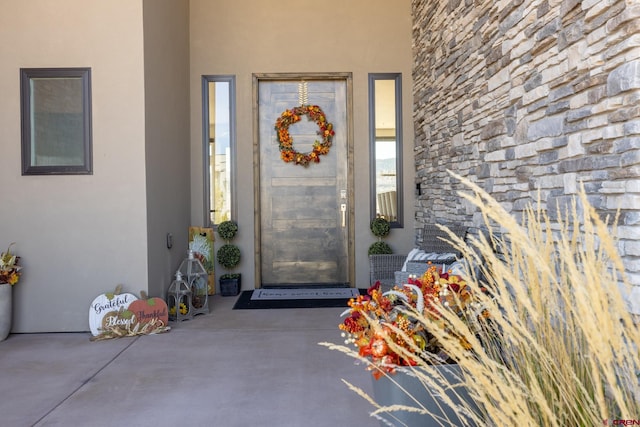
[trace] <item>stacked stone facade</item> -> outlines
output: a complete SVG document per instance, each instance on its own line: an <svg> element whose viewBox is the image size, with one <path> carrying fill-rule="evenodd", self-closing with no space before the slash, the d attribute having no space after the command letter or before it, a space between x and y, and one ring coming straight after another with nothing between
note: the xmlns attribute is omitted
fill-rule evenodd
<svg viewBox="0 0 640 427"><path fill-rule="evenodd" d="M619 245L631 283L640 286L640 3L635 0L500 0L496 1L464 0L413 0L413 4L415 162L417 184L420 189L416 204L417 228L424 223L464 223L472 229L482 223L477 213L456 195L462 186L448 175L447 169L469 178L491 194L516 217L528 203L536 203L539 189L542 203L552 219L557 218L557 206L563 207L576 193L580 182L584 182L591 204L604 215L613 215L620 208Z"/></svg>

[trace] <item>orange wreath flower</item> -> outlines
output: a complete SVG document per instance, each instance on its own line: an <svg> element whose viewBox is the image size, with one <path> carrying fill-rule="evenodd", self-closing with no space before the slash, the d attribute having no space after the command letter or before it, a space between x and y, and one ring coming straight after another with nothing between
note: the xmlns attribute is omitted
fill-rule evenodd
<svg viewBox="0 0 640 427"><path fill-rule="evenodd" d="M334 133L332 123L328 122L324 113L320 107L316 105L303 105L289 110L285 110L276 121L275 127L279 144L280 154L282 160L287 163L292 162L306 167L311 163L319 163L321 155L325 155L329 153ZM318 133L322 138L322 142L315 140L312 151L307 153L303 153L299 152L293 148L293 140L289 132L289 126L301 120L304 115L317 124L319 128Z"/></svg>

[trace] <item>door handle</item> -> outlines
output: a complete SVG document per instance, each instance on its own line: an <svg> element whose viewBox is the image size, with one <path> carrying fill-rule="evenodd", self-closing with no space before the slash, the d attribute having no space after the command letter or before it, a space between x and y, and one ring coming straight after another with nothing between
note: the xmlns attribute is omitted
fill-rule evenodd
<svg viewBox="0 0 640 427"><path fill-rule="evenodd" d="M345 205L344 203L340 205L341 214L342 218L342 227L345 228L346 226L346 203Z"/></svg>

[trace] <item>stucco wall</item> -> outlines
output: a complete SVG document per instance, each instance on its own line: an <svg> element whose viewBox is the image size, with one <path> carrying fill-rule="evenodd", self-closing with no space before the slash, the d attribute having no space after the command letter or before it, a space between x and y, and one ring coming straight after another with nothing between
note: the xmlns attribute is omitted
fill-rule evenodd
<svg viewBox="0 0 640 427"><path fill-rule="evenodd" d="M203 225L202 117L201 75L236 75L237 134L238 154L236 165L238 211L234 214L241 231L236 239L245 256L240 266L243 289L254 289L254 265L251 256L254 252L254 192L252 73L328 72L351 72L353 76L353 109L355 164L354 171L356 285L367 286L369 278L367 248L376 240L369 229L370 214L369 205L368 92L367 83L368 73L399 72L403 74L403 105L405 218L405 229L394 229L386 240L397 253L407 253L413 244L413 214L411 207L414 190L414 178L412 165L411 32L410 0L358 0L330 0L319 3L300 2L287 4L274 0L224 0L213 2L206 0L192 0L190 4L191 24L191 183L192 224Z"/></svg>
<svg viewBox="0 0 640 427"><path fill-rule="evenodd" d="M253 253L253 186L252 142L252 73L277 72L352 72L354 85L355 184L357 280L365 284L368 276L366 249L374 239L368 228L369 216L367 76L370 72L403 72L404 159L411 159L411 35L410 0L389 4L383 0L343 2L335 0L319 5L285 7L277 1L178 1L114 0L107 2L88 2L81 0L34 1L4 0L0 17L0 37L11 42L0 44L0 145L0 181L4 185L0 207L0 245L16 241L15 251L22 256L24 276L14 290L14 332L69 331L88 330L88 306L95 296L123 283L125 292L149 291L150 295L162 295L185 251L188 225L203 225L203 192L200 76L204 74L233 74L237 76L238 136L240 154L238 161L238 220L243 230L240 244L247 255ZM93 146L93 176L20 176L19 68L24 67L80 67L92 68ZM405 209L405 230L394 230L388 242L398 251L408 251L413 241L413 217L410 209ZM413 169L405 165L405 200L412 201ZM241 269L248 279L254 275L253 263L245 262ZM166 249L166 233L173 233L175 246ZM254 287L250 279L243 286Z"/></svg>
<svg viewBox="0 0 640 427"><path fill-rule="evenodd" d="M22 258L24 269L23 279L14 288L14 332L59 331L88 330L88 308L94 297L122 283L128 292L147 288L147 234L145 192L145 154L142 1L120 0L98 2L79 0L3 0L0 15L0 111L0 181L2 186L0 208L0 246L16 241L14 249ZM93 140L93 176L21 176L19 71L20 67L92 67Z"/></svg>
<svg viewBox="0 0 640 427"><path fill-rule="evenodd" d="M517 216L527 202L534 201L539 187L543 204L554 218L558 202L562 207L575 192L579 181L584 182L592 204L605 215L621 209L620 250L632 282L640 286L640 110L637 103L640 98L640 7L628 1L506 1L490 2L414 0L414 84L417 180L424 191L416 205L418 222L462 222L472 227L482 222L454 194L460 188L448 176L446 170L450 169L477 182Z"/></svg>
<svg viewBox="0 0 640 427"><path fill-rule="evenodd" d="M189 80L189 0L144 0L144 43L146 169L149 295L164 297L179 264L186 256L190 210L189 175L190 148ZM167 248L167 234L172 234L173 248Z"/></svg>

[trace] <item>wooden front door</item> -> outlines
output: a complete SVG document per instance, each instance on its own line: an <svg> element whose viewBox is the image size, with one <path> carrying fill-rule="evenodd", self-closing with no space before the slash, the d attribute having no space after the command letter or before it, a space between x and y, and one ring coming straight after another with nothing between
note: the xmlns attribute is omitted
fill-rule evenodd
<svg viewBox="0 0 640 427"><path fill-rule="evenodd" d="M348 155L347 82L345 78L332 80L310 79L303 84L301 79L290 80L262 78L257 80L258 122L257 161L259 170L258 189L260 210L256 222L259 227L259 253L257 253L260 286L350 285L349 229L350 223ZM304 166L282 160L275 128L276 121L284 112L302 104L317 105L322 109L335 131L329 153L319 156L321 161ZM293 147L298 153L312 152L314 140L322 141L317 124L305 114L299 122L290 125L288 129L293 141Z"/></svg>

